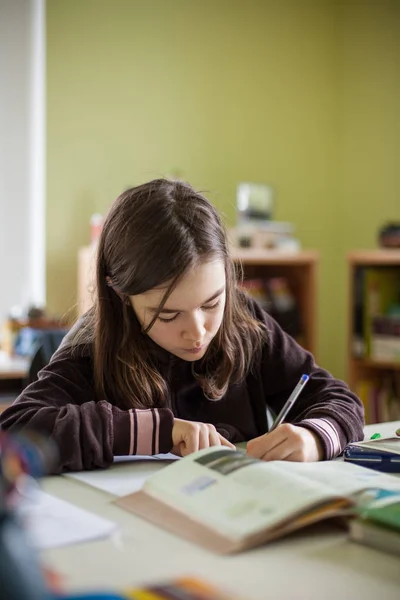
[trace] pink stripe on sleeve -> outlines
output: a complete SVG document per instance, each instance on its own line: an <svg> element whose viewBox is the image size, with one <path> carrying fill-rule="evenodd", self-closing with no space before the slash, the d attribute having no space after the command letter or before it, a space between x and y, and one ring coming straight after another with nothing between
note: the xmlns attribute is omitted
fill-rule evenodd
<svg viewBox="0 0 400 600"><path fill-rule="evenodd" d="M136 453L139 455L151 455L152 453L153 427L154 429L153 420L153 411L150 409L144 409L142 410L136 410L137 420L137 446ZM157 440L157 447L158 445L158 438Z"/></svg>
<svg viewBox="0 0 400 600"><path fill-rule="evenodd" d="M156 420L155 427L155 444L154 453L157 454L159 453L159 443L160 423L160 415L158 410L154 410L155 422Z"/></svg>
<svg viewBox="0 0 400 600"><path fill-rule="evenodd" d="M133 450L134 430L134 418L132 409L129 410L130 422L130 436L129 451L129 455L131 455L133 454Z"/></svg>
<svg viewBox="0 0 400 600"><path fill-rule="evenodd" d="M340 453L342 449L338 433L334 427L327 419L323 418L313 418L309 419L305 419L300 423L308 423L315 428L316 431L320 431L327 441L328 441L330 450L329 455L325 458L330 459L336 456Z"/></svg>

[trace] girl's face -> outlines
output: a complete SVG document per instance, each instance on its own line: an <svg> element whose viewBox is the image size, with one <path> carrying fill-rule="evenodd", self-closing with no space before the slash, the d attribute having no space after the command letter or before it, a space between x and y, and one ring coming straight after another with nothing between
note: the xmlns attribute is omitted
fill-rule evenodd
<svg viewBox="0 0 400 600"><path fill-rule="evenodd" d="M206 262L191 270L185 275L173 290L148 334L152 340L165 350L186 361L196 361L203 357L210 343L218 331L223 318L225 303L225 289L226 283L224 263L220 260ZM142 294L130 296L132 306L143 328L147 328L157 311L168 286L154 288Z"/></svg>

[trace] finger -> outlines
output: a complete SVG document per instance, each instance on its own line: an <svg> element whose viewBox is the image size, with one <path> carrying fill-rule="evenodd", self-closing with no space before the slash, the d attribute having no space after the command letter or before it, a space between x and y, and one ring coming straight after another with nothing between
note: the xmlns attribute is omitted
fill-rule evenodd
<svg viewBox="0 0 400 600"><path fill-rule="evenodd" d="M300 427L295 426L288 424L282 425L280 433L286 436L281 444L267 451L262 458L264 460L290 460L303 461L307 459L307 440L313 440L313 448L317 448L315 441L314 436L307 431ZM318 456L318 452L315 452L315 456Z"/></svg>
<svg viewBox="0 0 400 600"><path fill-rule="evenodd" d="M192 449L195 447L194 445L190 443L188 444L184 442L181 442L180 445L180 453L181 457L184 457L189 455L198 450L196 450Z"/></svg>
<svg viewBox="0 0 400 600"><path fill-rule="evenodd" d="M217 446L221 445L220 435L218 433L215 428L216 427L210 426L209 429L209 445L212 446Z"/></svg>
<svg viewBox="0 0 400 600"><path fill-rule="evenodd" d="M284 460L288 461L297 462L304 462L304 459L303 454L301 451L297 450L295 450L284 459Z"/></svg>
<svg viewBox="0 0 400 600"><path fill-rule="evenodd" d="M195 452L199 450L199 429L201 428L193 424L193 426L186 431L184 440L183 441L185 445L185 455Z"/></svg>
<svg viewBox="0 0 400 600"><path fill-rule="evenodd" d="M207 448L210 446L209 437L209 430L206 424L201 424L198 431L198 448L200 449Z"/></svg>
<svg viewBox="0 0 400 600"><path fill-rule="evenodd" d="M182 456L181 451L181 444L184 448L184 444L182 443L177 445L176 445L172 448L170 452L178 456Z"/></svg>
<svg viewBox="0 0 400 600"><path fill-rule="evenodd" d="M284 460L288 460L288 458L293 452L293 447L289 444L287 440L279 444L269 451L264 454L261 458L261 460L269 462L269 461Z"/></svg>
<svg viewBox="0 0 400 600"><path fill-rule="evenodd" d="M236 448L235 445L225 438L220 434L218 434L218 435L220 439L220 444L223 446L228 447L234 449Z"/></svg>
<svg viewBox="0 0 400 600"><path fill-rule="evenodd" d="M246 448L246 454L252 457L261 459L266 453L272 450L280 444L286 441L288 437L287 431L284 428L283 430L278 427L277 429L270 433L265 434L259 437L249 441Z"/></svg>
<svg viewBox="0 0 400 600"><path fill-rule="evenodd" d="M184 457L190 454L191 452L187 447L184 441L179 444L179 451L178 456Z"/></svg>

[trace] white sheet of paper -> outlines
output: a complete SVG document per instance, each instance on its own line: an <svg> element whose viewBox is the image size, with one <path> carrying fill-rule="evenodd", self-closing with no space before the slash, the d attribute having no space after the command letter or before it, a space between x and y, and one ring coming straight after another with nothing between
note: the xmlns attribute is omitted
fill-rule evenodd
<svg viewBox="0 0 400 600"><path fill-rule="evenodd" d="M153 460L162 460L160 461L169 460L167 461L173 460L177 460L181 457L175 455L171 453L164 454L159 454L148 456L138 455L134 455L114 456L114 463L129 462L133 462Z"/></svg>
<svg viewBox="0 0 400 600"><path fill-rule="evenodd" d="M64 476L74 479L118 497L132 493L141 489L146 479L155 472L159 471L162 463L166 466L172 461L179 458L172 454L162 454L153 456L137 456L117 457L113 465L106 469L69 473L65 473Z"/></svg>
<svg viewBox="0 0 400 600"><path fill-rule="evenodd" d="M70 503L50 495L40 490L35 490L21 505L18 510L19 514L22 519L33 546L40 550L59 547L89 541L106 537L117 529L117 525L113 522L97 516Z"/></svg>

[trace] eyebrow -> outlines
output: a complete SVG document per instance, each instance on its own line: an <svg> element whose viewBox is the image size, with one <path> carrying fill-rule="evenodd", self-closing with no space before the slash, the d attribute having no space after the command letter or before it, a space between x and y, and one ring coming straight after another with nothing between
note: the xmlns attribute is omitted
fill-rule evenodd
<svg viewBox="0 0 400 600"><path fill-rule="evenodd" d="M209 298L202 303L202 307L203 306L211 302L223 293L225 289L225 286L223 286ZM163 313L176 313L185 312L180 309L171 309L163 308L160 310L160 314ZM148 307L147 310L152 311L150 312L156 313L159 311L159 307Z"/></svg>

